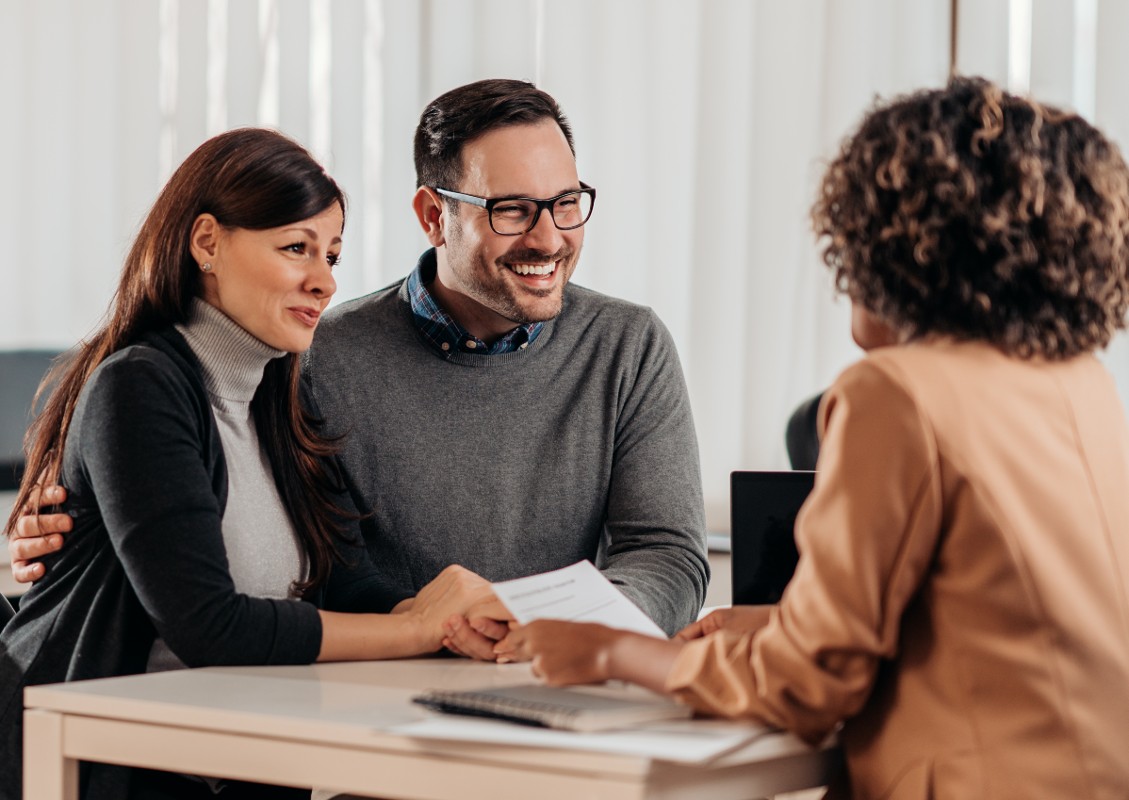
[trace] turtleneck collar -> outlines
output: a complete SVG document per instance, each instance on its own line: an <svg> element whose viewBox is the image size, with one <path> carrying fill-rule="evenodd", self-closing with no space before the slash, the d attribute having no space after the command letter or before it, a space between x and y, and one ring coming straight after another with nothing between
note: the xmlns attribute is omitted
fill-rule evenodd
<svg viewBox="0 0 1129 800"><path fill-rule="evenodd" d="M261 382L266 365L273 359L286 355L286 351L275 349L257 339L215 307L198 298L193 298L187 324L174 326L184 337L201 364L205 387L214 405L221 410L232 410L236 406L245 406L249 404Z"/></svg>

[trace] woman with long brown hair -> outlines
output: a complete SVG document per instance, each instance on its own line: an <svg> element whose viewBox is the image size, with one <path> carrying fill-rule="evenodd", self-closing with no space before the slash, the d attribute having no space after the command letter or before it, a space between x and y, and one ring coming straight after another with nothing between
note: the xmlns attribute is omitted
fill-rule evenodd
<svg viewBox="0 0 1129 800"><path fill-rule="evenodd" d="M298 361L336 287L332 271L340 255L346 201L338 186L300 145L271 130L242 129L216 136L192 153L170 179L144 222L125 263L108 321L59 369L51 395L29 434L27 467L13 516L28 502L40 477L57 475L68 491L64 509L75 519L69 547L48 557L48 573L23 597L19 611L0 633L1 797L20 796L22 690L25 685L206 665L281 664L407 656L440 650L445 619L489 595L489 584L468 571L451 566L412 599L388 592L352 526L355 516L333 465L334 443L320 436L316 410L303 401ZM93 766L82 770L83 798L119 798L132 796L210 796L211 788L197 780ZM267 789L246 786L225 788L224 797L261 796Z"/></svg>

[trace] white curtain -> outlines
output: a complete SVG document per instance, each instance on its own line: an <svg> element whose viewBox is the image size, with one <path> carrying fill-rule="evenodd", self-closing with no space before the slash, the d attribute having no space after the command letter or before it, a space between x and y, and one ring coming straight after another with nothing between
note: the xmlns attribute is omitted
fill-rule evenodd
<svg viewBox="0 0 1129 800"><path fill-rule="evenodd" d="M656 308L676 337L697 419L710 526L726 529L730 469L784 467L783 426L793 406L826 385L858 353L849 341L846 303L833 301L829 276L817 259L806 216L822 166L874 98L944 82L949 68L950 0L504 0L0 0L7 43L0 53L6 121L0 128L6 190L0 195L5 313L0 314L0 348L68 346L91 330L106 307L122 257L142 215L175 165L208 135L239 125L275 126L309 145L344 186L351 202L338 300L371 291L405 275L425 246L408 205L414 185L410 140L421 109L440 92L477 78L503 76L533 80L557 97L574 123L581 176L600 190L576 282ZM1123 142L1129 141L1129 106L1120 102L1129 55L1120 43L1129 26L1129 5L1116 0L963 0L958 24L959 66L1081 111ZM1108 361L1129 389L1129 352L1120 341Z"/></svg>

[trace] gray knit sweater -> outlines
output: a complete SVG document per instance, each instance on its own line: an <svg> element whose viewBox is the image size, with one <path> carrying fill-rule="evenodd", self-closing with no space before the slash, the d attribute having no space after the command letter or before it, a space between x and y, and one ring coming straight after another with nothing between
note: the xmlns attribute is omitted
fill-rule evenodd
<svg viewBox="0 0 1129 800"><path fill-rule="evenodd" d="M566 288L563 311L526 350L502 355L443 353L425 343L415 327L403 283L337 307L325 317L306 360L307 378L331 432L345 434L341 455L355 503L371 514L362 524L370 554L396 588L415 592L449 563L459 563L495 581L522 576L590 559L669 634L696 618L709 576L697 445L685 383L671 336L651 310L572 285ZM434 274L434 250L420 261L426 277Z"/></svg>

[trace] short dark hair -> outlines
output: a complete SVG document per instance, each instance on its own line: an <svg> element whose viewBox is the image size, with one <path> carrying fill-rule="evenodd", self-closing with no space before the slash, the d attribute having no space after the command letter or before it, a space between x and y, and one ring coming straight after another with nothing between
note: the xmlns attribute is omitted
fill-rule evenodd
<svg viewBox="0 0 1129 800"><path fill-rule="evenodd" d="M512 125L533 124L546 119L553 120L561 129L574 156L575 151L571 126L555 99L529 82L509 79L487 79L464 85L449 91L432 101L422 113L414 138L414 157L418 187L426 186L456 189L462 177L462 150L467 143L493 130Z"/></svg>
<svg viewBox="0 0 1129 800"><path fill-rule="evenodd" d="M1117 330L1124 328L1129 294L1129 171L1116 146L1080 117L1010 94L981 78L954 78L946 88L908 94L869 112L826 171L812 216L825 263L834 271L837 287L908 339L931 333L987 341L1008 354L1062 359L1105 346Z"/></svg>

